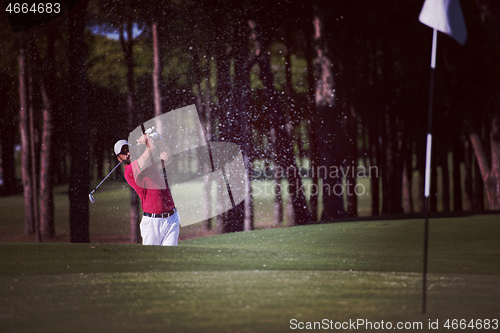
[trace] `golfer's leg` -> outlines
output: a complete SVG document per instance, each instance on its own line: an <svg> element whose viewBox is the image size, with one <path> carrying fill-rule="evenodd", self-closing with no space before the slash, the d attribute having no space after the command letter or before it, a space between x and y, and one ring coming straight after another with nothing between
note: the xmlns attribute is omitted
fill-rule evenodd
<svg viewBox="0 0 500 333"><path fill-rule="evenodd" d="M165 224L163 225L164 231L164 237L161 245L166 246L177 246L178 244L178 240L180 228L179 224L180 220L177 211L176 213L168 218L163 222Z"/></svg>
<svg viewBox="0 0 500 333"><path fill-rule="evenodd" d="M160 243L158 223L157 223L159 219L143 216L140 226L141 235L143 240L143 245L160 245Z"/></svg>

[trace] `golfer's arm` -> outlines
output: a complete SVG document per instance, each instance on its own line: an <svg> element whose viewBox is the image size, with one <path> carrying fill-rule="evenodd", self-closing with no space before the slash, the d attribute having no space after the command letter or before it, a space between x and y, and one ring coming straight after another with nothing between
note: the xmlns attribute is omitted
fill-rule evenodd
<svg viewBox="0 0 500 333"><path fill-rule="evenodd" d="M151 149L152 148L147 147L146 148L143 154L137 159L137 163L140 170L141 171L143 171L150 163L153 157L153 153Z"/></svg>

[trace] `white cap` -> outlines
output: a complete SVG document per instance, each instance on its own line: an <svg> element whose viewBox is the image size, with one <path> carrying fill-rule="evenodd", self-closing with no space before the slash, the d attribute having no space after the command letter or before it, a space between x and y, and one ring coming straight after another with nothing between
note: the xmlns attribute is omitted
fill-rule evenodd
<svg viewBox="0 0 500 333"><path fill-rule="evenodd" d="M126 145L131 146L129 142L125 140L120 140L116 142L114 146L114 151L117 156L121 151L123 146Z"/></svg>

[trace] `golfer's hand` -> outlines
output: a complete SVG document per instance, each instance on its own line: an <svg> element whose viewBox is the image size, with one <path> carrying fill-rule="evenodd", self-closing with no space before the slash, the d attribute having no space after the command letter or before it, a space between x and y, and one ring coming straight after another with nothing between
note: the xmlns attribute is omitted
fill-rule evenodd
<svg viewBox="0 0 500 333"><path fill-rule="evenodd" d="M137 138L137 144L139 145L146 144L148 140L148 138L147 134L142 134L139 138L138 140Z"/></svg>
<svg viewBox="0 0 500 333"><path fill-rule="evenodd" d="M164 160L166 163L169 159L167 152L163 151L165 152L160 153L160 159Z"/></svg>
<svg viewBox="0 0 500 333"><path fill-rule="evenodd" d="M152 150L156 149L155 148L154 140L147 135L148 134L143 134L137 141L138 145L146 144L146 146Z"/></svg>

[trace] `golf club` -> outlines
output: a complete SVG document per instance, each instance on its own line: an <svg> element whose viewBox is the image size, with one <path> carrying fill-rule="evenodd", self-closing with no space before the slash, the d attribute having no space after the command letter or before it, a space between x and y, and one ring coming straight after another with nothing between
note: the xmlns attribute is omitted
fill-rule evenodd
<svg viewBox="0 0 500 333"><path fill-rule="evenodd" d="M122 162L120 161L114 168L96 187L89 195L89 198L92 204L93 203L95 202L95 199L93 195L92 195L95 191L115 170L117 168L121 165Z"/></svg>

